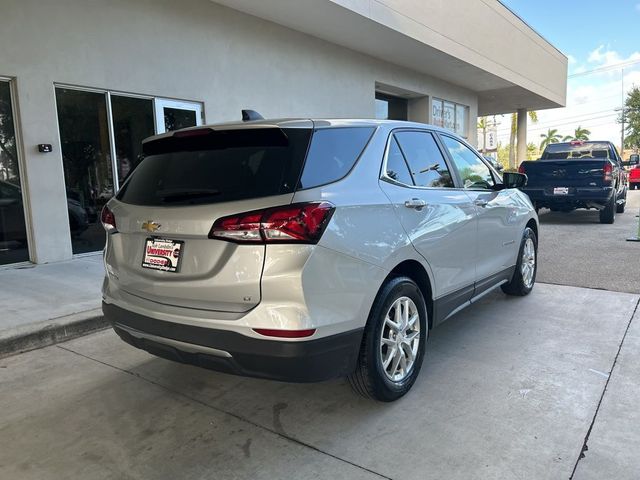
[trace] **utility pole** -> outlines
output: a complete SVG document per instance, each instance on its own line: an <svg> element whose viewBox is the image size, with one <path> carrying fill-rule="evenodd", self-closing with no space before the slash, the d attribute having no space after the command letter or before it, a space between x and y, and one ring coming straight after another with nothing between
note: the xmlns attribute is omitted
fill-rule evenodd
<svg viewBox="0 0 640 480"><path fill-rule="evenodd" d="M621 147L620 154L623 158L624 154L625 120L625 102L624 79L624 66L621 70L621 92L622 94L621 99L622 103L621 108Z"/></svg>

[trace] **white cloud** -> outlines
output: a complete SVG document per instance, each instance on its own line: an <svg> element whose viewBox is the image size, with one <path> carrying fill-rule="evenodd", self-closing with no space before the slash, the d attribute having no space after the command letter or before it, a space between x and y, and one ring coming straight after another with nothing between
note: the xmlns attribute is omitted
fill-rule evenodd
<svg viewBox="0 0 640 480"><path fill-rule="evenodd" d="M577 63L577 59L572 55L568 54L570 55L567 55L568 59L568 64L571 65L575 64Z"/></svg>
<svg viewBox="0 0 640 480"><path fill-rule="evenodd" d="M616 50L611 50L604 45L601 45L589 54L587 61L598 67L606 67L623 63L640 60L640 52L636 51L627 57L622 57Z"/></svg>

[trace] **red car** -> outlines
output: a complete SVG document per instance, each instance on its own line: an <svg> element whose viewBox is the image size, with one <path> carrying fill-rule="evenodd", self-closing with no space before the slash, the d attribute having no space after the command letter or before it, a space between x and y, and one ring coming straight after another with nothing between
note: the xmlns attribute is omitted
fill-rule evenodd
<svg viewBox="0 0 640 480"><path fill-rule="evenodd" d="M628 179L629 189L640 189L640 165L636 165L631 167L628 173Z"/></svg>

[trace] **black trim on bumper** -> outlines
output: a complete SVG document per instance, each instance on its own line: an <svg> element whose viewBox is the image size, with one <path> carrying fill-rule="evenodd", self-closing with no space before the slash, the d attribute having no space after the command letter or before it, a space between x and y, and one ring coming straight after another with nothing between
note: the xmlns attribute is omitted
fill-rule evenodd
<svg viewBox="0 0 640 480"><path fill-rule="evenodd" d="M160 357L183 363L191 364L225 373L292 382L314 382L344 376L354 371L362 338L363 328L314 340L291 342L251 338L231 331L192 326L159 320L131 312L114 305L103 302L102 307L105 318L111 322L115 331L125 342ZM141 333L227 352L232 356L226 357L199 352L181 350L175 346L132 334L126 329L131 329Z"/></svg>

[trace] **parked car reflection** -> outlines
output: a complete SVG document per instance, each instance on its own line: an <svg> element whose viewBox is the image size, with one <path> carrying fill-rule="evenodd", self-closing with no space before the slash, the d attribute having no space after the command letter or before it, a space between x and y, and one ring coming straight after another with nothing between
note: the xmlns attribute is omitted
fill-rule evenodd
<svg viewBox="0 0 640 480"><path fill-rule="evenodd" d="M25 245L27 239L25 221L23 198L20 186L4 181L0 181L0 241L7 242L13 241L18 243L21 247ZM70 229L73 236L80 236L88 227L88 214L82 206L80 202L68 196L67 201Z"/></svg>

